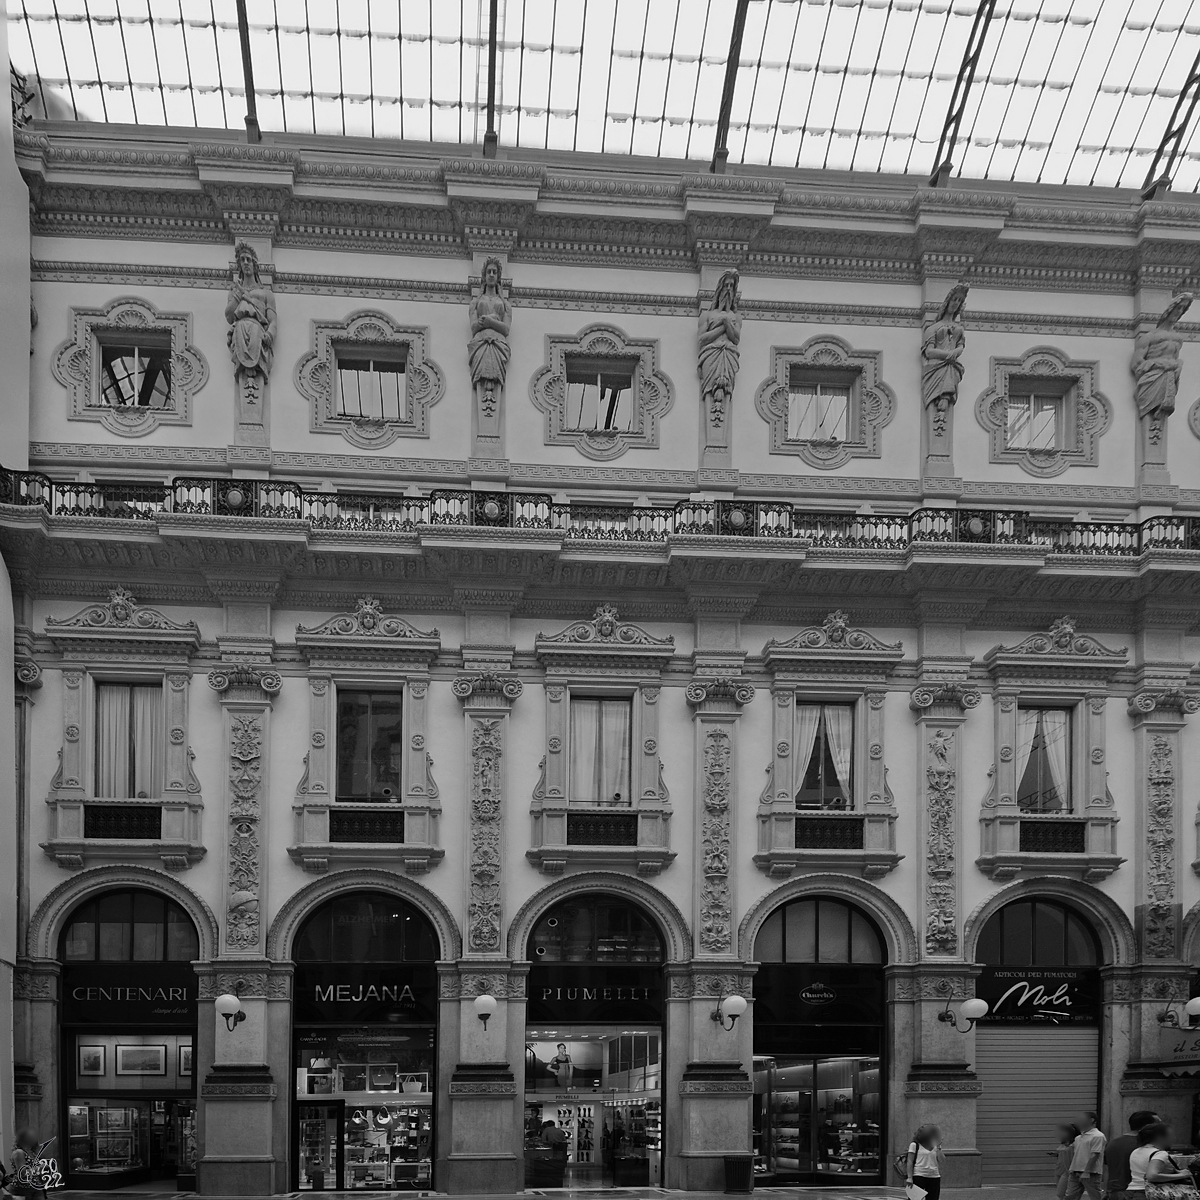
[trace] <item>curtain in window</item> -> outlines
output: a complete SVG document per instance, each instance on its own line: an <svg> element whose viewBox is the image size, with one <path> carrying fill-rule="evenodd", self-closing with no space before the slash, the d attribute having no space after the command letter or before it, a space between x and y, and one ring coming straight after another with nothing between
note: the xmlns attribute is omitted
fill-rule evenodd
<svg viewBox="0 0 1200 1200"><path fill-rule="evenodd" d="M796 705L796 744L794 761L795 783L798 790L803 784L804 776L808 769L820 723L821 705Z"/></svg>
<svg viewBox="0 0 1200 1200"><path fill-rule="evenodd" d="M850 787L853 739L853 709L847 705L830 705L824 707L825 728L827 741L839 784L849 803L852 795Z"/></svg>
<svg viewBox="0 0 1200 1200"><path fill-rule="evenodd" d="M1040 712L1042 722L1043 740L1051 780L1063 809L1068 810L1070 806L1068 750L1068 725L1069 713L1064 710L1047 709Z"/></svg>
<svg viewBox="0 0 1200 1200"><path fill-rule="evenodd" d="M95 795L99 798L129 798L132 794L130 787L130 690L129 686L99 684L96 688L96 756Z"/></svg>
<svg viewBox="0 0 1200 1200"><path fill-rule="evenodd" d="M625 700L574 699L571 703L570 735L571 759L571 801L613 803L615 794L620 793L620 804L631 804L630 786L630 743L631 703Z"/></svg>
<svg viewBox="0 0 1200 1200"><path fill-rule="evenodd" d="M1039 709L1019 709L1017 713L1017 731L1015 751L1015 772L1016 788L1020 788L1024 777L1037 731Z"/></svg>
<svg viewBox="0 0 1200 1200"><path fill-rule="evenodd" d="M165 780L165 762L166 744L163 693L160 686L136 686L131 688L131 721L133 769L133 797L159 798L162 794Z"/></svg>

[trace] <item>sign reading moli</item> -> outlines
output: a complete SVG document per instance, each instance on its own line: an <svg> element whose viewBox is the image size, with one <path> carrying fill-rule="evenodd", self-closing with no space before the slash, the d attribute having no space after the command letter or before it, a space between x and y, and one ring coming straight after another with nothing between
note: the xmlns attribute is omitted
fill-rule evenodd
<svg viewBox="0 0 1200 1200"><path fill-rule="evenodd" d="M661 968L653 966L576 964L557 964L531 967L527 985L528 993L527 1019L530 1023L547 1022L576 1023L640 1022L660 1022L663 1014L663 977Z"/></svg>
<svg viewBox="0 0 1200 1200"><path fill-rule="evenodd" d="M883 968L866 966L762 964L754 978L755 1025L772 1024L875 1025L884 1020Z"/></svg>
<svg viewBox="0 0 1200 1200"><path fill-rule="evenodd" d="M143 963L64 966L61 988L63 1022L78 1024L188 1025L196 1023L197 978L189 963Z"/></svg>
<svg viewBox="0 0 1200 1200"><path fill-rule="evenodd" d="M294 1020L328 1023L398 1023L431 1022L436 1020L437 990L436 969L432 963L397 964L328 963L297 966L293 981Z"/></svg>
<svg viewBox="0 0 1200 1200"><path fill-rule="evenodd" d="M1101 984L1098 968L1030 968L985 966L976 982L976 996L988 1002L989 1012L983 1021L1000 1023L1100 1024Z"/></svg>

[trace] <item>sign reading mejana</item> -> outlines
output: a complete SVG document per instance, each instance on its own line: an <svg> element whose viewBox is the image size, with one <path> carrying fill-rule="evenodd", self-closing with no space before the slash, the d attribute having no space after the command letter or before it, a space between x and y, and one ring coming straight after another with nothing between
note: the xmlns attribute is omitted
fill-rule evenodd
<svg viewBox="0 0 1200 1200"><path fill-rule="evenodd" d="M331 964L297 966L293 981L294 1015L297 1020L327 1023L379 1022L426 1022L436 1020L436 970L432 964Z"/></svg>
<svg viewBox="0 0 1200 1200"><path fill-rule="evenodd" d="M1100 1024L1101 989L1099 971L1094 968L1030 968L985 966L976 982L976 996L988 1002L989 1010L984 1022L999 1023Z"/></svg>

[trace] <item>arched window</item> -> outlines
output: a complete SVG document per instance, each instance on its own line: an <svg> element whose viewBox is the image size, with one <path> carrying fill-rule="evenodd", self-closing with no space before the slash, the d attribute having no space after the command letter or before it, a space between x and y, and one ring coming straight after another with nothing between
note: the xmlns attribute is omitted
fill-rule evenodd
<svg viewBox="0 0 1200 1200"><path fill-rule="evenodd" d="M410 961L434 961L438 958L439 943L431 922L415 906L384 892L362 891L337 896L322 905L307 918L297 933L293 949L293 959L297 962L341 962L370 963Z"/></svg>
<svg viewBox="0 0 1200 1200"><path fill-rule="evenodd" d="M764 963L821 964L884 964L886 956L883 940L872 922L859 910L840 900L821 898L792 901L775 910L762 925L756 939L754 957Z"/></svg>
<svg viewBox="0 0 1200 1200"><path fill-rule="evenodd" d="M979 937L976 954L977 961L994 966L1023 967L1096 967L1102 962L1099 942L1089 922L1064 903L1048 899L1015 900L997 912L988 920Z"/></svg>
<svg viewBox="0 0 1200 1200"><path fill-rule="evenodd" d="M558 904L539 920L528 940L528 956L534 963L555 962L595 962L658 963L665 958L662 937L652 920L639 908L615 897L600 895L585 895L571 898Z"/></svg>
<svg viewBox="0 0 1200 1200"><path fill-rule="evenodd" d="M60 938L60 959L65 962L129 962L194 961L200 956L198 934L190 917L177 903L157 893L145 890L113 891L85 902L73 912Z"/></svg>

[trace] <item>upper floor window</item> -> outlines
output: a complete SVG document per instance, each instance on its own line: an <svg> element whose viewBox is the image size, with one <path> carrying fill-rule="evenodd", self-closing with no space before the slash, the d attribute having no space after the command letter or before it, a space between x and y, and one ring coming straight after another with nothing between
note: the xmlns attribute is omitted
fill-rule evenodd
<svg viewBox="0 0 1200 1200"><path fill-rule="evenodd" d="M652 920L637 907L614 897L599 895L585 895L573 897L555 906L538 921L529 939L528 956L533 962L661 962L665 958L662 937Z"/></svg>
<svg viewBox="0 0 1200 1200"><path fill-rule="evenodd" d="M103 961L114 962L137 961L193 961L199 957L198 935L191 919L178 904L157 893L140 890L107 893L82 905L74 911L62 935L61 956L64 961Z"/></svg>
<svg viewBox="0 0 1200 1200"><path fill-rule="evenodd" d="M166 735L162 684L98 683L95 690L95 797L100 798L160 798L164 788L166 756Z"/></svg>
<svg viewBox="0 0 1200 1200"><path fill-rule="evenodd" d="M339 691L337 699L337 800L386 802L401 800L401 768L403 751L402 698L398 692Z"/></svg>
<svg viewBox="0 0 1200 1200"><path fill-rule="evenodd" d="M296 934L292 957L297 962L372 962L435 961L439 954L439 941L430 920L414 907L395 896L386 893L365 891L341 894L326 902L307 918Z"/></svg>
<svg viewBox="0 0 1200 1200"><path fill-rule="evenodd" d="M1015 967L1088 967L1101 965L1101 952L1092 926L1072 909L1057 901L1045 899L1015 900L990 917L980 934L976 952L977 961L991 965Z"/></svg>
<svg viewBox="0 0 1200 1200"><path fill-rule="evenodd" d="M796 762L800 785L795 796L797 808L845 810L853 807L852 776L854 719L854 706L849 704L797 704L796 709Z"/></svg>
<svg viewBox="0 0 1200 1200"><path fill-rule="evenodd" d="M754 957L764 963L803 963L882 964L885 960L883 941L874 926L865 915L842 901L822 898L793 901L775 910L762 925L755 942Z"/></svg>
<svg viewBox="0 0 1200 1200"><path fill-rule="evenodd" d="M1017 716L1017 734L1015 755L1018 805L1020 811L1033 814L1070 812L1071 808L1070 763L1070 710L1053 708L1019 708Z"/></svg>
<svg viewBox="0 0 1200 1200"><path fill-rule="evenodd" d="M360 351L337 352L337 415L354 420L403 422L408 420L404 354L400 352L364 355Z"/></svg>
<svg viewBox="0 0 1200 1200"><path fill-rule="evenodd" d="M570 802L629 806L632 802L631 786L632 698L571 697L570 705Z"/></svg>
<svg viewBox="0 0 1200 1200"><path fill-rule="evenodd" d="M793 366L789 373L788 416L788 439L792 441L818 442L850 441L852 428L851 411L853 392L852 382L848 379L820 379L801 367Z"/></svg>
<svg viewBox="0 0 1200 1200"><path fill-rule="evenodd" d="M1007 426L1006 441L1008 448L1016 450L1052 451L1064 447L1064 432L1067 424L1065 410L1067 398L1061 390L1047 390L1045 379L1014 377L1009 379L1009 391L1006 409Z"/></svg>
<svg viewBox="0 0 1200 1200"><path fill-rule="evenodd" d="M100 383L98 404L115 409L130 408L166 409L171 407L171 336L168 331L160 335L146 335L135 344L100 340Z"/></svg>
<svg viewBox="0 0 1200 1200"><path fill-rule="evenodd" d="M603 358L567 354L565 358L566 384L565 428L580 431L629 431L633 405L634 376L639 362L636 358Z"/></svg>

